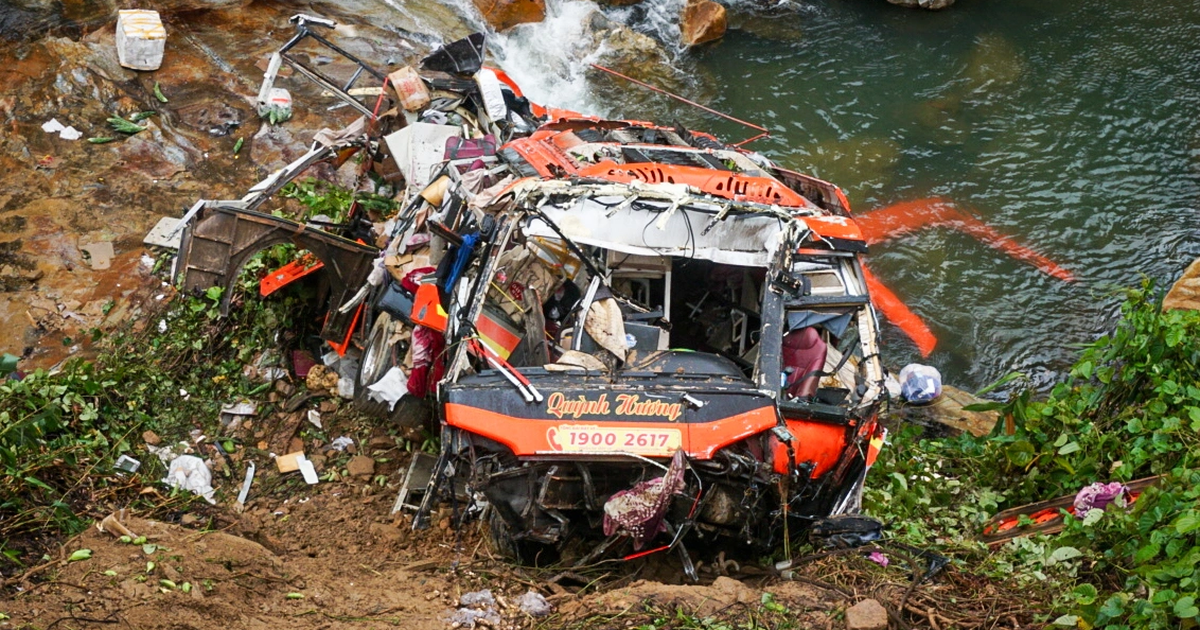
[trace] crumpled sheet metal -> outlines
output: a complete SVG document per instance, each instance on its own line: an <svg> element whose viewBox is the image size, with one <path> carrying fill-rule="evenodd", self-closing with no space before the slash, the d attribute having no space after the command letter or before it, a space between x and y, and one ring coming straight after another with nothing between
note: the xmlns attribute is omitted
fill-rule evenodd
<svg viewBox="0 0 1200 630"><path fill-rule="evenodd" d="M604 505L603 531L607 537L618 533L630 536L633 541L635 550L639 550L660 531L665 531L664 517L672 496L683 488L686 460L682 450L676 452L666 473L662 476L639 483L629 489L615 493Z"/></svg>

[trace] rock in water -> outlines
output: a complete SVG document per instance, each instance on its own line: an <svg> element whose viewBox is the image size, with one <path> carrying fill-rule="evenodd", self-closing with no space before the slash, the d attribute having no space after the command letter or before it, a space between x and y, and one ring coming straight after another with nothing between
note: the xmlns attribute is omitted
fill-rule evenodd
<svg viewBox="0 0 1200 630"><path fill-rule="evenodd" d="M694 46L719 39L724 35L727 27L726 9L722 5L712 0L688 0L680 16L680 26L682 43L688 46Z"/></svg>
<svg viewBox="0 0 1200 630"><path fill-rule="evenodd" d="M1163 303L1163 309L1194 310L1200 310L1200 258L1189 265L1181 277L1171 288L1165 297Z"/></svg>
<svg viewBox="0 0 1200 630"><path fill-rule="evenodd" d="M491 27L498 31L504 31L519 24L539 22L545 18L546 8L544 0L474 0L475 5Z"/></svg>

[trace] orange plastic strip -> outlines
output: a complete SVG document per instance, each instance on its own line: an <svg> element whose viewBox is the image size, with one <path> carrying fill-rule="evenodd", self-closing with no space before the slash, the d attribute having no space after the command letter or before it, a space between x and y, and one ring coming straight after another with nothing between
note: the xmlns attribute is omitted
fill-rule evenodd
<svg viewBox="0 0 1200 630"><path fill-rule="evenodd" d="M863 264L862 270L872 302L889 321L898 327L911 339L915 342L922 357L927 357L932 351L936 345L937 339L921 318L913 312Z"/></svg>
<svg viewBox="0 0 1200 630"><path fill-rule="evenodd" d="M1034 266L1043 272L1056 278L1070 282L1075 280L1073 273L984 223L948 200L937 198L931 198L899 203L861 215L856 219L868 243L872 245L890 240L918 230L933 227L946 227L965 233L998 250Z"/></svg>
<svg viewBox="0 0 1200 630"><path fill-rule="evenodd" d="M306 255L281 267L263 277L260 283L260 296L264 297L268 296L291 283L323 268L323 263L310 255Z"/></svg>

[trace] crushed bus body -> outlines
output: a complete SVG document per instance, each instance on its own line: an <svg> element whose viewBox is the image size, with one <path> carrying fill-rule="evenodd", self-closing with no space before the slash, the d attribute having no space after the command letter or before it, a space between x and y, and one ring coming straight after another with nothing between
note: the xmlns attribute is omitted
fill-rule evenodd
<svg viewBox="0 0 1200 630"><path fill-rule="evenodd" d="M419 77L432 98L407 115L387 88L367 117L343 131L319 134L310 152L236 201L202 201L187 216L176 281L187 291L231 285L249 254L272 244L290 241L318 258L330 288L323 337L342 353L360 353L356 399L366 412L388 417L397 397L430 400L441 447L413 525L423 526L438 500L457 493L483 512L500 547L516 558L573 540L596 540L589 557L676 549L694 577L685 545L719 539L766 549L823 518L857 511L864 478L886 435L877 418L885 393L877 323L860 258L867 246L839 189L824 181L777 167L761 155L721 143L711 135L638 121L605 120L531 104L503 73L483 67L482 36L440 48L426 60ZM390 159L403 175L403 208L380 235L359 217L344 226L311 226L270 215L263 208L282 185L319 160L342 163L353 150L365 154L364 167Z"/></svg>

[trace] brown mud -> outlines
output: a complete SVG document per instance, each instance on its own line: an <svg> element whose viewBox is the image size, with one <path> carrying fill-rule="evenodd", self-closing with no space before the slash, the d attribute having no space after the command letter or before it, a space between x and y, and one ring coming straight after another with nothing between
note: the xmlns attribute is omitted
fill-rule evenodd
<svg viewBox="0 0 1200 630"><path fill-rule="evenodd" d="M305 82L283 72L277 85L293 91L296 115L285 126L268 128L258 119L253 104L268 56L291 35L287 20L297 9L287 3L266 1L240 9L164 15L169 40L161 69L139 73L120 67L116 60L114 23L102 7L62 6L82 12L68 29L47 27L49 34L39 39L17 39L15 29L0 38L0 128L0 349L22 357L21 370L50 367L67 356L88 354L76 340L109 323L113 312L128 318L129 286L152 281L132 264L115 264L108 270L92 270L80 247L93 242L110 242L120 263L141 259L144 235L163 217L178 217L198 199L240 198L246 188L304 152L313 134L323 126L340 127L353 119L349 108L326 110L335 102ZM429 47L403 42L392 33L368 24L329 35L342 46L380 66L415 62ZM128 137L111 129L106 119L148 111L157 112L143 123L147 130ZM313 50L310 59L334 78L350 75L350 64L323 59ZM309 9L348 23L360 22L338 3L318 4ZM51 118L80 131L84 138L70 141L41 129ZM156 84L169 102L161 103L153 94ZM88 138L115 138L107 144L91 144ZM100 290L101 286L120 289L110 294Z"/></svg>

